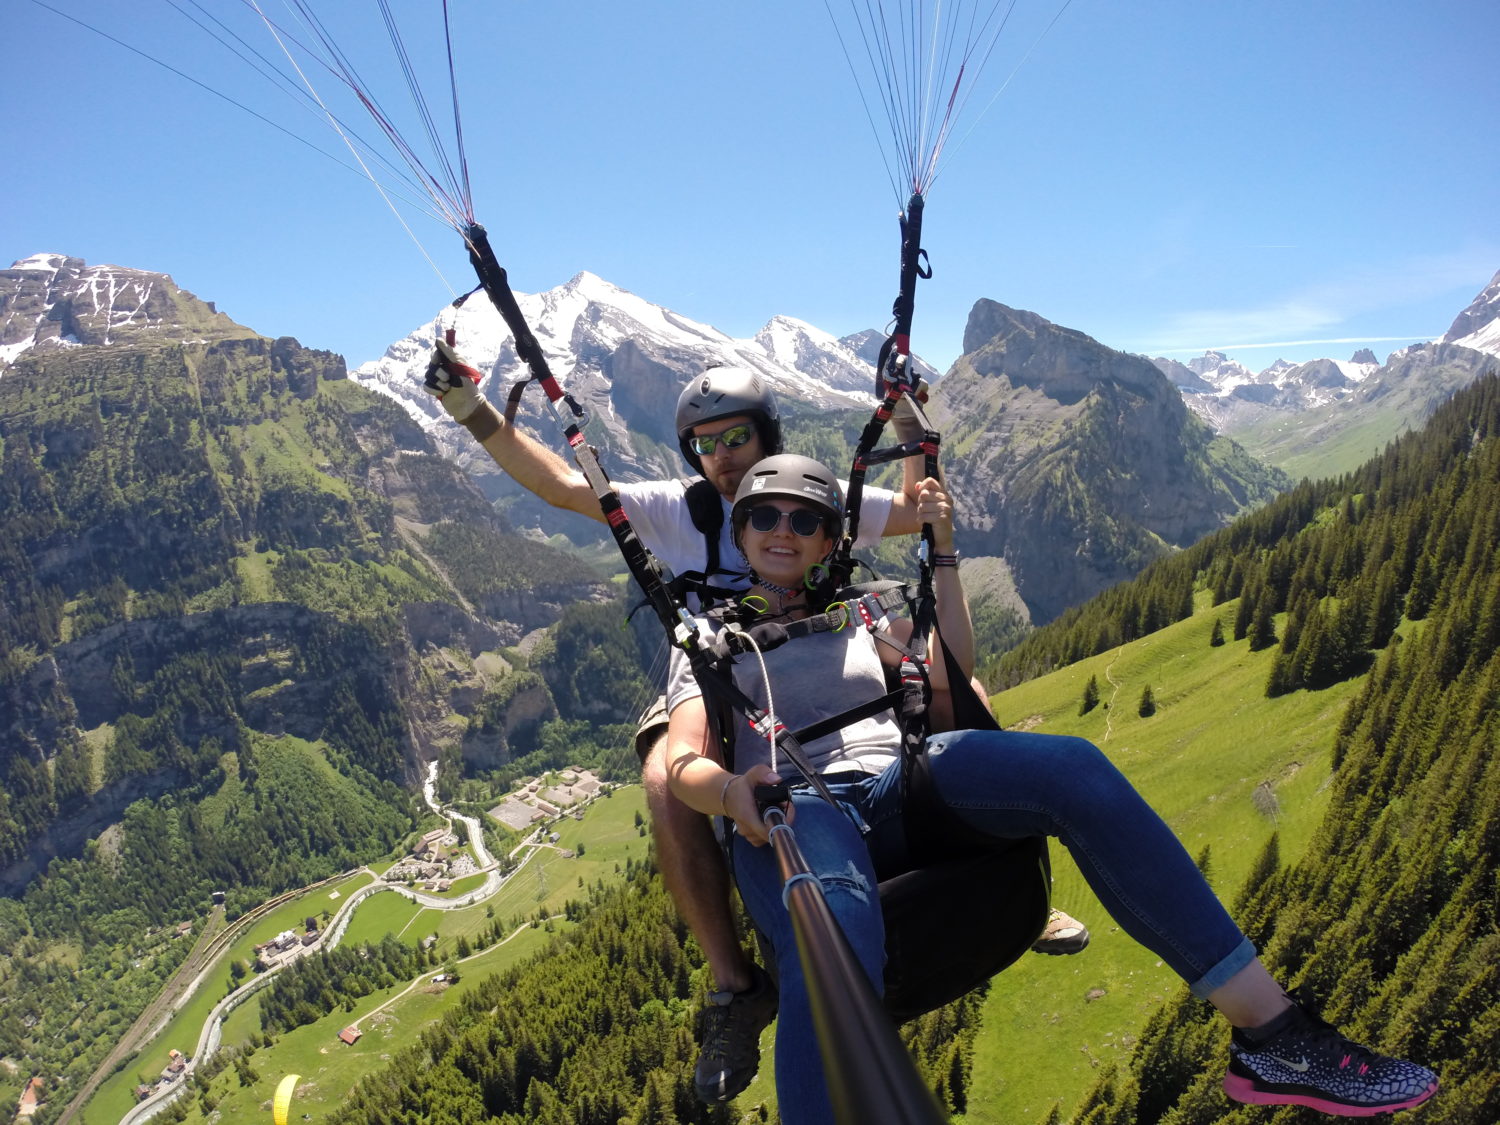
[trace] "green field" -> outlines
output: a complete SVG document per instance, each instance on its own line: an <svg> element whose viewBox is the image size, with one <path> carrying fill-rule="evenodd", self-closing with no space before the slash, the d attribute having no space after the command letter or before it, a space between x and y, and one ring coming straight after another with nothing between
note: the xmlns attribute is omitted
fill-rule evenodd
<svg viewBox="0 0 1500 1125"><path fill-rule="evenodd" d="M509 942L462 962L460 980L452 986L431 984L429 972L408 992L402 985L363 997L351 1010L341 1008L319 1020L282 1035L271 1047L255 1051L250 1059L252 1082L243 1087L233 1066L226 1069L212 1080L209 1097L216 1104L211 1119L221 1122L269 1120L270 1098L283 1075L300 1074L293 1120L318 1120L341 1102L349 1089L361 1078L378 1069L390 1055L412 1042L417 1032L438 1019L484 977L518 964L542 949L569 927L559 920L552 931L524 926ZM363 1036L350 1046L338 1039L339 1032L357 1021ZM194 1099L186 1121L205 1122L201 1101Z"/></svg>
<svg viewBox="0 0 1500 1125"><path fill-rule="evenodd" d="M1276 649L1251 654L1245 641L1209 647L1214 617L1222 618L1229 635L1237 602L1210 609L1202 601L1197 615L1146 638L1002 693L992 701L1002 725L1087 737L1101 747L1161 814L1195 857L1209 848L1211 881L1222 899L1232 904L1247 873L1273 831L1279 831L1283 864L1298 857L1325 811L1331 752L1338 717L1363 680L1269 700L1263 690ZM1029 954L993 982L985 1010L985 1026L977 1042L966 1121L1018 1125L1043 1122L1055 1103L1066 1117L1108 1065L1125 1061L1145 1020L1159 1003L1184 988L1176 976L1116 927L1084 883L1065 850L1053 843L1054 904L1088 923L1093 939L1084 953L1060 959ZM1102 704L1084 717L1077 713L1089 676L1097 677ZM1150 684L1158 709L1149 719L1137 714L1142 689Z"/></svg>
<svg viewBox="0 0 1500 1125"><path fill-rule="evenodd" d="M211 968L208 976L186 1003L177 1010L160 1034L154 1036L122 1069L108 1079L88 1102L79 1118L89 1125L114 1125L135 1101L133 1089L139 1082L155 1078L168 1063L168 1050L175 1049L191 1055L196 1049L202 1026L212 1009L233 987L229 966L235 960L253 963L255 945L290 927L298 929L309 914L320 915L325 908L332 911L343 898L371 882L369 874L362 872L317 888L281 906L253 924L232 943L227 956L221 957Z"/></svg>
<svg viewBox="0 0 1500 1125"><path fill-rule="evenodd" d="M560 916L544 926L524 923L500 944L459 961L460 979L455 985L433 985L431 969L413 987L403 984L363 997L350 1008L341 1007L313 1023L284 1034L273 1044L249 1055L251 1082L243 1086L233 1065L212 1078L209 1095L214 1122L255 1121L268 1116L275 1086L288 1072L301 1075L294 1118L316 1120L339 1103L355 1082L403 1047L485 977L528 959L570 927ZM424 908L395 892L373 894L358 905L342 942L369 943L390 932L413 944L436 932L438 955L456 959L454 947L459 934L473 940L494 922L538 913L559 914L568 899L583 900L592 882L613 880L629 858L643 859L650 843L634 823L638 814L644 817L644 796L640 787L628 787L594 803L580 822L567 817L552 829L559 834L558 843L538 849L491 902L454 910ZM253 997L226 1018L223 1044L242 1049L260 1029L258 1001ZM310 909L305 898L279 910L243 939L253 945L301 920ZM195 1040L208 1011L225 990L207 986L201 993L209 998L192 1025L193 1004L174 1020L167 1034ZM117 1121L127 1107L137 1065L132 1063L121 1091L126 1101L106 1111L102 1093L90 1104L101 1112L98 1122ZM363 1036L351 1047L338 1039L339 1031L357 1023ZM206 1121L200 1098L194 1097L187 1121ZM162 1061L151 1073L165 1065L167 1036L158 1037ZM227 986L227 960L213 979Z"/></svg>

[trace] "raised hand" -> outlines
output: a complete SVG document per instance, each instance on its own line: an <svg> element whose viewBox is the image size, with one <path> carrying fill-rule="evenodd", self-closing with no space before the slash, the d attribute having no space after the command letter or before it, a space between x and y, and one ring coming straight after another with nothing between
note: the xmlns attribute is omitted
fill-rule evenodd
<svg viewBox="0 0 1500 1125"><path fill-rule="evenodd" d="M446 412L456 421L462 423L486 401L477 389L484 376L481 372L467 363L457 354L450 339L441 339L437 342L425 373L424 388L438 398Z"/></svg>

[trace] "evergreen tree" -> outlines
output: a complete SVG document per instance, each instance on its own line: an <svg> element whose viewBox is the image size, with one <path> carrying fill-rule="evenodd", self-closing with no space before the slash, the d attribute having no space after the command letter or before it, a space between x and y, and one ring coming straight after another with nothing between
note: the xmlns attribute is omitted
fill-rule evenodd
<svg viewBox="0 0 1500 1125"><path fill-rule="evenodd" d="M1222 618L1215 616L1209 640L1210 646L1215 647L1222 646L1225 642L1222 620Z"/></svg>
<svg viewBox="0 0 1500 1125"><path fill-rule="evenodd" d="M1098 683L1096 675L1091 675L1085 686L1080 707L1079 714L1085 715L1098 706L1100 699Z"/></svg>
<svg viewBox="0 0 1500 1125"><path fill-rule="evenodd" d="M1138 707L1138 714L1143 718L1153 716L1156 711L1156 704L1151 686L1147 683L1142 692Z"/></svg>
<svg viewBox="0 0 1500 1125"><path fill-rule="evenodd" d="M1271 597L1261 597L1257 602L1248 632L1249 646L1251 651L1259 651L1269 647L1277 641L1274 625L1274 605Z"/></svg>
<svg viewBox="0 0 1500 1125"><path fill-rule="evenodd" d="M1257 606L1256 591L1247 586L1240 598L1236 613L1233 630L1233 639L1237 641L1245 639L1249 633Z"/></svg>

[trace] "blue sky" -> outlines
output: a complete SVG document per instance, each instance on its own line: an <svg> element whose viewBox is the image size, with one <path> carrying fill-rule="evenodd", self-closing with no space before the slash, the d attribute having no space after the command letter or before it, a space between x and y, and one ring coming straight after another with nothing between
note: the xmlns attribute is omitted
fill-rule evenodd
<svg viewBox="0 0 1500 1125"><path fill-rule="evenodd" d="M919 286L912 347L944 368L960 353L967 312L980 297L1028 309L1122 349L1183 358L1219 347L1252 368L1371 347L1378 354L1440 334L1500 267L1500 147L1498 143L1500 7L1489 0L1263 0L1251 3L1073 1L1038 44L1063 0L1017 0L1016 15L976 87L928 200L924 243L936 272ZM538 292L587 269L657 304L742 337L783 313L838 334L885 325L897 282L897 198L824 5L810 0L710 1L450 0L475 207L518 291ZM9 79L0 135L8 166L0 217L0 258L51 252L165 272L245 325L367 361L434 313L451 294L367 181L203 89L27 0L9 0L0 16L0 63ZM161 0L48 0L337 154L333 133ZM316 4L387 107L400 103L395 67L372 3ZM436 0L397 0L410 46L438 109L447 95L435 55ZM450 229L418 215L407 220L454 289L473 284L461 242ZM207 4L275 50L236 0Z"/></svg>

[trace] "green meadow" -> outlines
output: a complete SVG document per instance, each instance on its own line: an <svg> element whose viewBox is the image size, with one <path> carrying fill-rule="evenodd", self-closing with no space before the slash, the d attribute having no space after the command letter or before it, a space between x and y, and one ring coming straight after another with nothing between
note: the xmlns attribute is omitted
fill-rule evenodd
<svg viewBox="0 0 1500 1125"><path fill-rule="evenodd" d="M1086 737L1100 746L1164 818L1196 859L1207 851L1210 880L1221 899L1232 906L1244 879L1272 833L1279 831L1282 863L1298 857L1324 812L1333 741L1339 717L1362 678L1328 689L1267 699L1264 689L1276 649L1251 654L1245 641L1208 644L1216 617L1230 637L1237 602L1210 608L1201 597L1196 615L1149 636L1002 693L991 702L1003 726ZM1028 954L993 981L976 1047L966 1122L1043 1123L1055 1104L1066 1118L1105 1069L1127 1059L1139 1030L1157 1005L1185 988L1175 974L1116 927L1086 885L1064 848L1053 842L1054 904L1088 924L1093 940L1083 953L1064 958ZM1101 704L1084 716L1078 713L1089 676L1097 679ZM1141 693L1149 684L1156 703L1155 715L1139 716Z"/></svg>
<svg viewBox="0 0 1500 1125"><path fill-rule="evenodd" d="M415 982L404 982L340 1006L318 1020L280 1035L273 1044L248 1051L248 1069L227 1065L208 1083L206 1116L202 1091L187 1099L187 1121L256 1121L268 1116L275 1087L286 1074L301 1075L293 1118L315 1120L341 1102L350 1088L442 1015L484 978L534 956L571 927L560 915L568 899L583 900L594 881L616 879L629 858L643 859L650 841L635 822L644 816L644 793L638 786L623 788L593 803L580 821L567 816L547 829L560 837L538 848L492 900L449 911L424 907L395 892L373 893L358 905L341 942L359 945L392 934L413 945L435 932L439 959L457 962L459 981L433 983L442 966L425 971ZM160 1046L161 1062L152 1069L145 1066L149 1051L124 1072L129 1078L106 1108L102 1092L90 1104L99 1122L116 1121L129 1105L136 1069L155 1074L165 1063L171 1034L195 1044L208 1010L228 989L228 958L215 967L214 982L199 992L207 1002L190 1004L152 1045ZM234 946L237 951L302 922L316 896L328 892L323 887L267 917ZM254 995L230 1013L223 1030L223 1047L245 1051L260 1032L260 1004ZM460 935L473 944L496 921L507 926L503 941L460 960L455 951ZM339 1032L354 1024L362 1034L353 1046L339 1040ZM343 896L372 880L366 874L338 889Z"/></svg>
<svg viewBox="0 0 1500 1125"><path fill-rule="evenodd" d="M209 968L203 981L189 999L175 1011L167 1023L125 1066L109 1078L87 1103L79 1119L95 1125L118 1122L135 1102L134 1091L136 1084L154 1079L169 1063L169 1051L175 1049L191 1056L195 1052L202 1027L213 1007L236 986L229 966L236 961L253 965L254 946L287 929L300 929L307 916L335 911L340 901L372 881L370 874L361 871L343 879L322 885L282 905L247 928ZM250 979L247 973L240 983Z"/></svg>
<svg viewBox="0 0 1500 1125"><path fill-rule="evenodd" d="M1101 747L1168 822L1194 857L1205 857L1214 889L1230 904L1271 834L1279 831L1283 863L1296 859L1325 810L1331 749L1339 715L1361 681L1269 699L1263 693L1275 648L1251 654L1245 641L1208 644L1216 618L1230 634L1236 602L1210 608L1202 595L1197 615L1154 634L995 696L991 704L1005 727L1084 736ZM612 880L628 858L646 854L643 791L633 786L595 802L581 822L566 817L547 828L558 840L545 839L491 900L446 911L417 905L397 893L372 894L355 911L343 941L357 944L393 934L412 945L433 934L440 960L456 959L460 936L475 948L483 933L499 922L508 939L461 962L458 984L432 984L430 975L363 998L250 1053L248 1073L229 1065L212 1080L208 1100L222 1121L256 1119L283 1074L302 1074L297 1104L314 1119L482 978L531 956L567 926L560 916L569 899L583 900L593 882ZM1030 954L993 981L976 1047L966 1122L1042 1123L1056 1105L1065 1117L1107 1068L1126 1060L1147 1017L1183 986L1158 960L1124 935L1102 910L1062 847L1053 844L1054 903L1089 924L1093 941L1083 954L1057 959ZM228 989L228 959L170 1027L90 1105L103 1114L86 1120L117 1120L138 1072L154 1073L164 1064L168 1045L189 1051L209 1006ZM251 945L320 911L300 899L260 923L234 946L243 958ZM259 1030L259 1004L253 999L232 1013L225 1027L225 1046L245 1047ZM765 1036L763 1072L738 1105L772 1100L770 1052L774 1027ZM1101 703L1087 714L1079 715L1086 682L1095 677ZM1144 719L1138 712L1143 690L1150 685L1157 711ZM363 1035L352 1047L337 1040L339 1030L356 1023ZM207 1120L196 1095L187 1120ZM370 880L367 875L339 890L344 895Z"/></svg>

